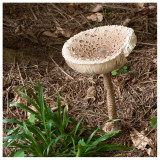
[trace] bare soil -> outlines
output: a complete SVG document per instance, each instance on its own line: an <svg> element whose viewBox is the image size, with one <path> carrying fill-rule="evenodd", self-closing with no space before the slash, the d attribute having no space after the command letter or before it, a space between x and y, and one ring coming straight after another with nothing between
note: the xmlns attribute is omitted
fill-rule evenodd
<svg viewBox="0 0 160 160"><path fill-rule="evenodd" d="M133 52L129 55L127 64L128 72L124 74L118 74L112 77L113 86L114 86L118 118L122 119L122 132L107 142L109 143L133 146L130 135L133 128L139 131L145 131L148 138L151 138L154 143L154 149L155 153L151 156L156 156L157 136L157 131L150 126L150 120L157 115L157 7L156 3L147 3L142 6L134 3L107 3L103 4L103 9L99 12L103 14L103 21L100 22L88 20L86 17L92 14L90 10L98 4L92 3L85 4L63 3L3 3L3 45L4 49L3 58L3 119L10 118L19 120L27 118L27 114L20 109L7 104L11 101L17 101L26 103L22 98L18 96L15 88L32 83L36 85L38 80L43 86L44 96L49 107L53 107L57 100L57 92L60 92L62 103L69 104L69 115L77 120L84 116L83 125L89 126L100 127L104 121L108 120L108 116L106 102L106 92L103 85L103 77L100 75L83 75L69 68L65 62L62 56L61 50L65 41L81 31L100 26L109 25L124 25L134 29L138 40L137 44ZM150 157L145 150L135 149L131 151L118 151L104 153L102 156L110 157L114 156L135 157ZM13 148L4 148L4 156L8 156ZM5 123L4 128L9 127L15 127L13 123L8 127Z"/></svg>

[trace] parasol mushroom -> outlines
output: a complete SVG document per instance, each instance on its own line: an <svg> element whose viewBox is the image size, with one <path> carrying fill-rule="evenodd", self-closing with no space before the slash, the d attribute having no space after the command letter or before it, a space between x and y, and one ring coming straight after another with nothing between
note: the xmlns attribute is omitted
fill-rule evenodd
<svg viewBox="0 0 160 160"><path fill-rule="evenodd" d="M107 91L107 104L109 120L117 119L116 107L115 102L113 87L111 80L110 72L116 69L120 68L128 62L126 58L131 52L136 45L137 40L133 29L127 27L115 25L110 26L104 26L98 27L81 32L75 35L67 41L64 45L62 49L62 54L65 59L66 63L73 69L81 73L92 74L103 74L104 80L104 86ZM103 130L107 132L118 130L120 129L120 124L116 121L117 122L109 122L104 125Z"/></svg>

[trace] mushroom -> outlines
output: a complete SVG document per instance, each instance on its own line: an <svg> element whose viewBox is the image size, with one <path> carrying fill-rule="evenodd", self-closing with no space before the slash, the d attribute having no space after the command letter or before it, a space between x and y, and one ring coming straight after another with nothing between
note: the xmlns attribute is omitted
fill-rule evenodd
<svg viewBox="0 0 160 160"><path fill-rule="evenodd" d="M62 49L62 54L67 64L73 69L81 73L90 74L103 74L104 80L104 86L107 91L107 102L108 114L109 120L117 119L117 115L115 101L113 86L111 80L111 76L110 72L123 66L128 62L126 58L131 52L136 45L137 39L133 29L127 27L116 25L111 25L109 26L104 26L98 27L81 32L75 35L67 41L64 45ZM113 122L108 122L104 125L102 129L106 132L116 131L120 129L120 125L118 121Z"/></svg>

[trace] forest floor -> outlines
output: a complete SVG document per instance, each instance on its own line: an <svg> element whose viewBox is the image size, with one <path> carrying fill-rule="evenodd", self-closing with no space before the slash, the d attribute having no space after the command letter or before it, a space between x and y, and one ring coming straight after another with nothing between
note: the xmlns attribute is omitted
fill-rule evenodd
<svg viewBox="0 0 160 160"><path fill-rule="evenodd" d="M150 122L153 117L157 115L157 7L156 3L107 3L99 4L91 3L86 4L62 3L57 4L51 3L18 3L4 3L3 6L3 95L3 119L10 118L19 120L28 118L26 113L20 109L14 106L8 106L10 101L25 102L22 98L18 96L15 88L21 86L29 84L37 84L37 80L42 84L45 98L48 106L52 108L57 101L57 92L60 91L61 99L63 104L69 104L68 112L70 116L77 120L84 116L83 125L89 126L100 127L104 121L108 120L108 115L106 103L106 93L103 84L103 77L100 75L87 75L78 73L67 66L61 52L64 42L71 37L81 31L100 26L109 25L124 25L133 28L137 37L138 42L132 53L127 57L128 61L127 66L127 73L123 74L119 74L112 76L112 81L114 87L118 118L122 119L122 129L121 133L113 137L109 142L115 144L120 144L130 146L134 146L132 136L138 132L142 134L153 142L153 146L149 144L143 149L136 148L131 151L121 151L107 152L104 156L145 157L156 156L157 136L156 130L151 127ZM89 16L99 12L104 19L95 18L95 21L89 19ZM4 156L9 156L11 148L4 148ZM91 88L96 94L89 99L88 95ZM5 123L4 128L8 127ZM10 127L14 127L13 123Z"/></svg>

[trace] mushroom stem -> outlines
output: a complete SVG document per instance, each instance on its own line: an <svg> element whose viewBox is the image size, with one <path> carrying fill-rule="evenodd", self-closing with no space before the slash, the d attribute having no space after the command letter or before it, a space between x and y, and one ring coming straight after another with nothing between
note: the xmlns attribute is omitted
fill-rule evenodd
<svg viewBox="0 0 160 160"><path fill-rule="evenodd" d="M116 119L117 117L116 109L115 100L114 94L112 80L111 82L111 77L110 73L105 74L103 75L104 79L104 87L106 88L107 92L107 101L108 113L109 119Z"/></svg>
<svg viewBox="0 0 160 160"><path fill-rule="evenodd" d="M103 75L104 79L104 87L106 88L107 92L107 104L108 112L109 120L116 119L117 119L117 116L116 107L114 94L113 85L111 80L111 76L110 73L105 74ZM119 125L117 121L115 122L105 124L105 128L103 128L106 132L110 131L114 131L119 129Z"/></svg>

